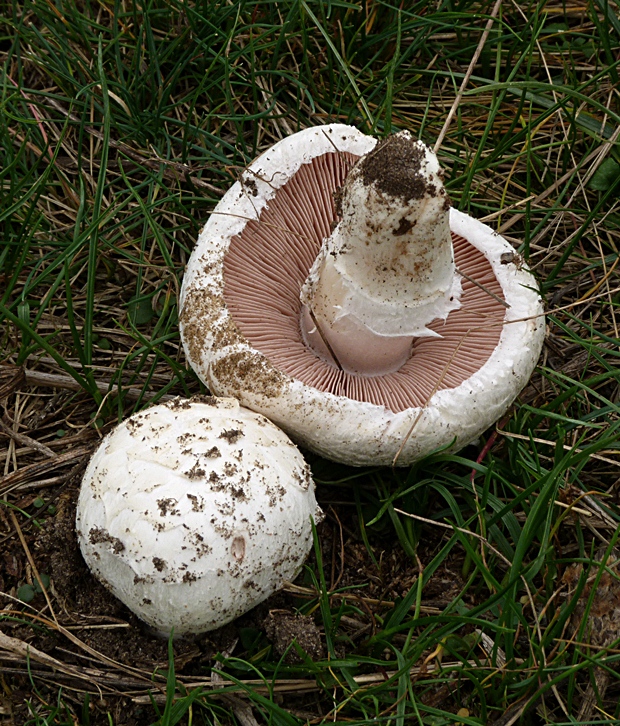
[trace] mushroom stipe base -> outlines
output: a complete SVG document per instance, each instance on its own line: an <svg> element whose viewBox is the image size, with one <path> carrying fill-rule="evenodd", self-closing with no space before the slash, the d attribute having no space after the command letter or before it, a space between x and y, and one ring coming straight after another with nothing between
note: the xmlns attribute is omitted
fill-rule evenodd
<svg viewBox="0 0 620 726"><path fill-rule="evenodd" d="M543 310L535 281L527 269L505 261L514 248L487 226L455 210L449 211L456 266L464 275L461 308L431 325L441 337L415 340L411 358L398 371L382 376L364 376L346 373L318 357L304 344L299 327L299 291L322 243L336 221L334 197L356 159L376 146L376 140L342 124L304 130L276 144L250 165L242 177L221 200L201 234L186 271L181 298L181 333L188 359L203 381L218 395L236 396L241 403L268 416L301 444L331 459L355 465L390 464L406 439L397 464L404 465L441 447L459 448L470 442L502 415L527 382L540 352L544 330Z"/></svg>

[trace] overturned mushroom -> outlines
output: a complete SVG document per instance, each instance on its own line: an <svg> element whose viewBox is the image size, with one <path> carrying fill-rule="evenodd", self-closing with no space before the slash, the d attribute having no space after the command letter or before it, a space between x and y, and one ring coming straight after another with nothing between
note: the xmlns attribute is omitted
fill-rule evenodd
<svg viewBox="0 0 620 726"><path fill-rule="evenodd" d="M77 523L78 540L84 557L94 575L144 621L163 634L199 633L222 626L256 605L297 575L312 545L311 517L320 516L310 472L299 451L281 431L262 416L239 406L235 400L204 398L200 400L177 400L139 412L122 423L100 444L85 473L78 502Z"/></svg>
<svg viewBox="0 0 620 726"><path fill-rule="evenodd" d="M539 354L544 330L541 301L533 277L520 263L509 243L480 222L450 208L435 155L404 132L380 144L349 126L335 124L306 130L281 141L253 162L220 202L202 232L186 271L181 297L181 336L190 363L213 392L238 397L243 404L266 415L301 443L326 457L352 464L406 464L441 447L461 448L502 415L528 380Z"/></svg>

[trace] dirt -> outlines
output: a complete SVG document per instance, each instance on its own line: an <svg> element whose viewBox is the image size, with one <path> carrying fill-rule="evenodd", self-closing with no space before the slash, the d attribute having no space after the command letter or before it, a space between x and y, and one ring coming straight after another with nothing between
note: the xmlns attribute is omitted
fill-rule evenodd
<svg viewBox="0 0 620 726"><path fill-rule="evenodd" d="M436 185L429 182L424 168L426 156L425 151L412 137L400 133L389 137L380 143L357 164L365 185L373 185L380 191L404 202L421 199L427 195L433 197L439 193L445 197L443 186L439 191Z"/></svg>
<svg viewBox="0 0 620 726"><path fill-rule="evenodd" d="M322 660L325 656L325 652L322 635L312 617L291 613L285 610L271 610L264 622L266 636L273 644L274 650L277 655L284 658L285 662L289 664L303 663L304 659L295 646L299 647L312 660Z"/></svg>

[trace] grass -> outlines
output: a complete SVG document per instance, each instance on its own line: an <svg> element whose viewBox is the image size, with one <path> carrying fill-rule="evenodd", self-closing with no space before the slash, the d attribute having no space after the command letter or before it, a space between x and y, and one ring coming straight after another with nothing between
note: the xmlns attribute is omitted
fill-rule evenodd
<svg viewBox="0 0 620 726"><path fill-rule="evenodd" d="M3 470L0 480L0 630L9 640L0 642L0 723L61 724L189 723L350 724L525 724L616 723L620 719L617 616L618 458L618 258L620 178L618 77L619 7L610 1L501 3L474 67L469 68L495 4L471 0L426 2L297 0L228 2L24 0L0 5L0 307L3 360L1 379ZM308 616L322 629L324 657L292 663L267 638L261 619L251 615L193 645L157 643L126 610L94 612L66 585L44 542L69 518L79 476L94 445L117 421L167 394L187 396L202 390L179 349L177 301L184 265L210 210L246 164L274 141L301 128L337 120L379 136L407 127L433 147L469 71L469 78L438 150L454 205L489 223L517 246L539 279L548 310L546 343L536 374L506 418L479 443L457 454L437 453L406 470L353 470L310 456L327 522L317 532L315 553L302 577L271 605ZM143 648L143 655L118 650L124 637ZM35 597L20 603L18 590L28 584Z"/></svg>

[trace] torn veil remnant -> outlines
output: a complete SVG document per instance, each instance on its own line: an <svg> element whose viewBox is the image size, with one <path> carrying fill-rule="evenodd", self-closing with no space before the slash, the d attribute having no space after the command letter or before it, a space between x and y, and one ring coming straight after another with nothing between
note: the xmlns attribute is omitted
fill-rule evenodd
<svg viewBox="0 0 620 726"><path fill-rule="evenodd" d="M78 502L76 527L81 551L92 573L139 617L163 635L203 632L222 626L258 604L298 574L312 545L312 516L318 520L323 516L316 503L310 470L298 450L283 432L262 416L239 406L236 400L205 397L191 400L174 399L131 416L108 435L94 454L84 476Z"/></svg>
<svg viewBox="0 0 620 726"><path fill-rule="evenodd" d="M181 334L189 362L214 393L236 397L247 406L268 416L300 443L329 458L356 465L397 463L403 466L441 447L456 449L466 445L503 414L526 383L538 359L544 332L541 301L531 273L505 256L514 249L487 226L450 208L435 155L404 131L381 143L349 126L334 124L302 131L278 143L253 162L217 206L201 234L186 271L181 297Z"/></svg>

